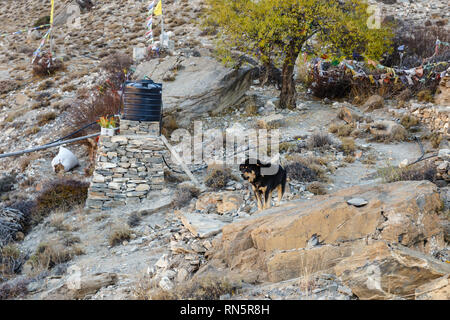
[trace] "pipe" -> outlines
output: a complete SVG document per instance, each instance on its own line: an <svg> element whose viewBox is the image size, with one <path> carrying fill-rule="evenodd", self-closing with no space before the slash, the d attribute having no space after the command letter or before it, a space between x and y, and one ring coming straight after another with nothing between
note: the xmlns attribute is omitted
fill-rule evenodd
<svg viewBox="0 0 450 320"><path fill-rule="evenodd" d="M37 147L25 150L9 153L4 154L0 154L0 158L4 158L13 156L22 155L22 154L35 152L41 150L50 148L66 144L71 143L90 138L96 137L100 135L100 133L96 133L90 135L76 138L59 142L58 142L51 144Z"/></svg>

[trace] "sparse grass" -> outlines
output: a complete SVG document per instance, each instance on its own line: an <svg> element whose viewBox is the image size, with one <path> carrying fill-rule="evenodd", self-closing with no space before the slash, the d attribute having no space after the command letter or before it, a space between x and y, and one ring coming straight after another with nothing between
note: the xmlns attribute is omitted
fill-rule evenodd
<svg viewBox="0 0 450 320"><path fill-rule="evenodd" d="M48 113L41 114L37 116L36 121L37 119L37 124L42 127L43 126L51 121L56 119L57 115L55 112L46 112Z"/></svg>
<svg viewBox="0 0 450 320"><path fill-rule="evenodd" d="M7 277L19 272L24 262L24 256L19 249L15 244L9 244L0 248L0 275Z"/></svg>
<svg viewBox="0 0 450 320"><path fill-rule="evenodd" d="M350 136L350 135L354 129L354 125L352 124L336 124L334 123L330 125L329 130L331 133L335 134L339 137L346 137Z"/></svg>
<svg viewBox="0 0 450 320"><path fill-rule="evenodd" d="M115 246L124 242L130 240L132 232L133 231L126 226L116 226L109 235L108 240L110 246Z"/></svg>
<svg viewBox="0 0 450 320"><path fill-rule="evenodd" d="M355 153L356 147L355 142L353 138L343 138L341 141L342 143L340 147L340 148L342 151L346 156L353 155L354 151Z"/></svg>
<svg viewBox="0 0 450 320"><path fill-rule="evenodd" d="M438 149L439 148L441 141L442 143L443 138L442 134L435 132L433 132L430 137L430 142L432 146L434 149Z"/></svg>
<svg viewBox="0 0 450 320"><path fill-rule="evenodd" d="M256 128L258 129L262 129L271 130L277 129L284 126L285 124L285 120L283 119L279 119L271 120L267 121L263 119L259 119L256 124Z"/></svg>
<svg viewBox="0 0 450 320"><path fill-rule="evenodd" d="M306 187L306 190L314 194L315 195L323 195L327 193L325 188L322 183L315 181L311 183Z"/></svg>
<svg viewBox="0 0 450 320"><path fill-rule="evenodd" d="M139 300L214 300L218 300L223 295L227 294L234 295L241 287L241 283L234 283L224 277L218 276L205 276L198 279L189 281L183 284L179 284L172 291L165 291L159 288L154 284L149 281L139 281L134 291L135 296Z"/></svg>
<svg viewBox="0 0 450 320"><path fill-rule="evenodd" d="M309 149L322 148L329 148L333 143L329 134L325 133L315 133L307 139L307 145Z"/></svg>
<svg viewBox="0 0 450 320"><path fill-rule="evenodd" d="M70 231L72 230L71 226L64 223L65 218L64 213L65 212L55 212L51 217L50 222L50 226L54 228L58 231Z"/></svg>
<svg viewBox="0 0 450 320"><path fill-rule="evenodd" d="M354 156L348 155L344 158L344 160L345 162L350 163L354 163L356 159L355 158Z"/></svg>
<svg viewBox="0 0 450 320"><path fill-rule="evenodd" d="M245 114L248 116L256 116L258 112L258 108L256 104L252 103L249 103L245 108Z"/></svg>
<svg viewBox="0 0 450 320"><path fill-rule="evenodd" d="M42 190L36 198L34 206L31 211L32 215L32 224L37 224L52 211L59 209L63 211L67 211L84 203L87 197L87 194L89 183L82 182L71 179L56 179L45 184Z"/></svg>
<svg viewBox="0 0 450 320"><path fill-rule="evenodd" d="M436 169L433 164L430 162L423 164L419 163L415 165L404 167L406 168L400 168L392 166L388 166L377 170L378 176L382 178L383 182L387 183L399 181L416 181L427 180L435 183L436 177Z"/></svg>
<svg viewBox="0 0 450 320"><path fill-rule="evenodd" d="M292 151L296 151L297 147L297 144L294 142L281 142L279 145L279 151L282 153L284 153Z"/></svg>
<svg viewBox="0 0 450 320"><path fill-rule="evenodd" d="M364 164L371 165L376 164L377 158L378 157L374 154L373 153L369 153L367 156L363 157L364 158L360 161Z"/></svg>
<svg viewBox="0 0 450 320"><path fill-rule="evenodd" d="M54 86L54 81L50 80L46 80L44 81L38 86L38 90L41 91L47 90L48 89Z"/></svg>
<svg viewBox="0 0 450 320"><path fill-rule="evenodd" d="M379 142L390 143L396 141L400 142L408 139L408 133L406 129L401 125L395 125L389 132L386 126L382 123L377 123L372 126L375 130L369 140Z"/></svg>
<svg viewBox="0 0 450 320"><path fill-rule="evenodd" d="M37 159L41 157L40 156L38 153L34 153L32 154L26 155L19 159L19 167L22 172L24 172L28 167L31 162L32 161Z"/></svg>
<svg viewBox="0 0 450 320"><path fill-rule="evenodd" d="M12 80L0 80L0 94L5 94L11 91L16 90L19 86L17 82Z"/></svg>
<svg viewBox="0 0 450 320"><path fill-rule="evenodd" d="M59 264L64 263L69 261L73 258L74 254L55 241L46 242L40 243L34 254L30 258L26 263L31 265L32 270L38 272L44 270L49 270L55 266Z"/></svg>
<svg viewBox="0 0 450 320"><path fill-rule="evenodd" d="M29 135L33 135L37 134L40 130L40 127L36 126L32 126L34 127L31 127L25 130L25 134L28 136Z"/></svg>
<svg viewBox="0 0 450 320"><path fill-rule="evenodd" d="M178 209L183 207L189 204L192 199L198 197L200 193L199 189L191 185L182 185L178 187L177 187L176 191L175 191L173 203L174 208Z"/></svg>

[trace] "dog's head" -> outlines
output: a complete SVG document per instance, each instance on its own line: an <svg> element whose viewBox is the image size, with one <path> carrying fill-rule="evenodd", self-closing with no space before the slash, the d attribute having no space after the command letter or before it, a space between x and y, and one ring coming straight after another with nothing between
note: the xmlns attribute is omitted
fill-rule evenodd
<svg viewBox="0 0 450 320"><path fill-rule="evenodd" d="M239 169L241 171L241 175L243 179L250 181L248 182L253 182L256 178L256 177L260 176L260 168L262 164L259 160L253 159L246 159L245 163L240 164Z"/></svg>

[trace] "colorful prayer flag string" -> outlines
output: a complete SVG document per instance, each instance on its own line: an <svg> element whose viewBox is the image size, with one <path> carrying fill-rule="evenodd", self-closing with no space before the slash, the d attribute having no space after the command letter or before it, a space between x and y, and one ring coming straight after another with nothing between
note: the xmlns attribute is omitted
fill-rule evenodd
<svg viewBox="0 0 450 320"><path fill-rule="evenodd" d="M33 54L32 64L34 62L38 56L40 56L41 51L47 40L51 38L51 34L53 26L54 8L54 0L51 0L51 6L50 23L50 27L48 31L46 32L41 41L39 46Z"/></svg>

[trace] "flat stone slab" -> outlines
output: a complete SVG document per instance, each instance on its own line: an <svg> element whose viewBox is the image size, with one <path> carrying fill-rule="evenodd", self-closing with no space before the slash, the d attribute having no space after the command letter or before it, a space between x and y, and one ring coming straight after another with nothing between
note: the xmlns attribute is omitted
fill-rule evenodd
<svg viewBox="0 0 450 320"><path fill-rule="evenodd" d="M368 201L362 198L353 198L349 200L348 199L347 203L356 207L360 207L364 206L368 204Z"/></svg>
<svg viewBox="0 0 450 320"><path fill-rule="evenodd" d="M182 213L178 213L177 215L180 219L185 227L195 236L201 238L207 238L215 235L221 232L223 227L229 223L225 222L221 216L214 214L208 214Z"/></svg>

